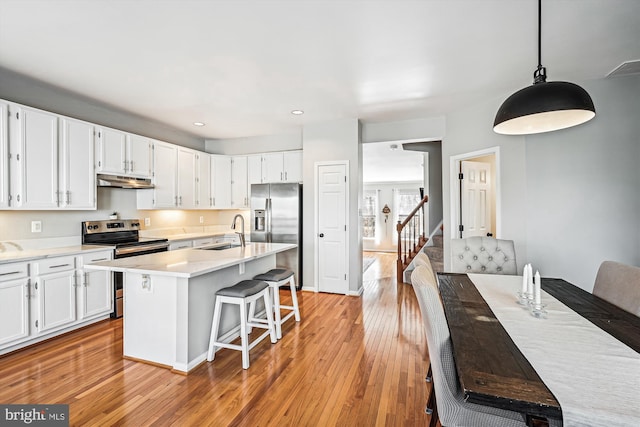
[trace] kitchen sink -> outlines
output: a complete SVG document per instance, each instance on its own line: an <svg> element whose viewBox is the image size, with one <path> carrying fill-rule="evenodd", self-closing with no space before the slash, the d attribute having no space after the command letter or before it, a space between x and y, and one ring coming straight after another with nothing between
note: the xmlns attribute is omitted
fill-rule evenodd
<svg viewBox="0 0 640 427"><path fill-rule="evenodd" d="M206 250L223 250L233 248L241 247L241 245L240 244L236 244L228 243L230 244L226 244L219 246L207 247L203 247L197 249Z"/></svg>

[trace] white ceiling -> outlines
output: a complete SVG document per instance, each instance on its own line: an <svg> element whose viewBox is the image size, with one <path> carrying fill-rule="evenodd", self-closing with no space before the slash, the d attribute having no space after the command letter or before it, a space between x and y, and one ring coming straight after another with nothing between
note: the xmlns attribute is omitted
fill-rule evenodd
<svg viewBox="0 0 640 427"><path fill-rule="evenodd" d="M423 181L424 177L423 167L424 159L423 153L414 151L404 151L401 143L393 142L382 142L378 143L362 144L363 156L363 182L392 182Z"/></svg>
<svg viewBox="0 0 640 427"><path fill-rule="evenodd" d="M536 44L537 2L533 0L433 0L413 1L391 0L289 0L273 1L137 0L0 0L0 66L84 95L120 109L148 117L202 138L228 138L289 132L305 124L349 117L368 122L394 121L442 114L487 95L505 94L530 84L537 63ZM548 69L549 80L582 81L601 78L624 61L640 59L640 0L544 0L543 5L543 63ZM293 108L305 110L304 116L291 116ZM194 120L206 123L204 128L193 127Z"/></svg>

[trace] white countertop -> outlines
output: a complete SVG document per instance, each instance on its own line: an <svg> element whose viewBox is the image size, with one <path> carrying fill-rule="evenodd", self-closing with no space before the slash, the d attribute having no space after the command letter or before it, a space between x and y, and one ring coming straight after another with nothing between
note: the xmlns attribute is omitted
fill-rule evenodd
<svg viewBox="0 0 640 427"><path fill-rule="evenodd" d="M165 238L172 242L187 240L192 240L201 238L226 236L232 238L237 239L236 232L228 226L217 225L219 226L192 227L188 227L161 229L140 230L140 235L144 237L161 238ZM245 226L245 234L247 238L250 234L250 230Z"/></svg>
<svg viewBox="0 0 640 427"><path fill-rule="evenodd" d="M71 246L37 249L14 250L0 253L0 264L15 262L31 261L32 260L46 258L69 255L74 255L86 252L94 252L106 250L113 250L114 246L92 245L71 245Z"/></svg>
<svg viewBox="0 0 640 427"><path fill-rule="evenodd" d="M295 248L296 244L268 243L255 243L250 243L244 248L239 247L222 250L188 249L156 253L86 265L84 268L116 271L120 272L158 275L189 278L194 277L225 268Z"/></svg>

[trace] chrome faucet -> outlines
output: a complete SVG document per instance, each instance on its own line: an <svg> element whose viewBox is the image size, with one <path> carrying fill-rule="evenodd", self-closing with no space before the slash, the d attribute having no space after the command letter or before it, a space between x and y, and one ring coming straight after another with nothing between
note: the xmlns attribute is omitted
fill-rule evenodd
<svg viewBox="0 0 640 427"><path fill-rule="evenodd" d="M246 246L244 230L245 228L244 217L240 214L236 214L233 219L231 227L234 231L236 228L236 221L239 217L241 221L241 230L240 232L236 231L236 232L239 236L241 246L244 247Z"/></svg>

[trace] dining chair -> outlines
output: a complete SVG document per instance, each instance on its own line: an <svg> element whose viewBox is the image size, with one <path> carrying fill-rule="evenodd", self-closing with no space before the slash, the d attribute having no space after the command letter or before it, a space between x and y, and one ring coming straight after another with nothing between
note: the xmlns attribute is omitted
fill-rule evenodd
<svg viewBox="0 0 640 427"><path fill-rule="evenodd" d="M423 320L429 351L438 416L442 427L456 426L475 427L504 427L511 426L526 427L523 415L519 413L465 402L464 395L459 385L449 332L436 281L425 266L417 266L413 272L411 278L412 285L418 301Z"/></svg>
<svg viewBox="0 0 640 427"><path fill-rule="evenodd" d="M640 316L640 268L612 261L604 261L600 266L596 276L593 290L593 294L637 316Z"/></svg>
<svg viewBox="0 0 640 427"><path fill-rule="evenodd" d="M413 261L414 267L416 267L420 265L425 266L429 271L434 281L437 283L436 277L430 260L427 254L423 252L419 252L414 258Z"/></svg>
<svg viewBox="0 0 640 427"><path fill-rule="evenodd" d="M515 250L513 241L479 236L475 236L462 239L454 239L450 240L452 259L451 267L453 273L477 273L517 275L517 270Z"/></svg>

